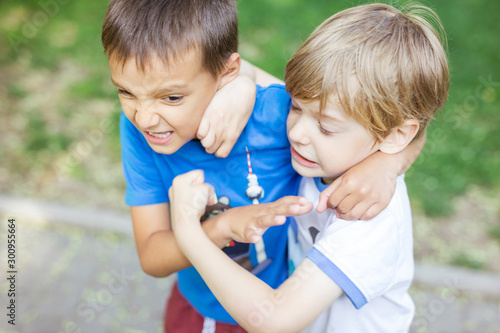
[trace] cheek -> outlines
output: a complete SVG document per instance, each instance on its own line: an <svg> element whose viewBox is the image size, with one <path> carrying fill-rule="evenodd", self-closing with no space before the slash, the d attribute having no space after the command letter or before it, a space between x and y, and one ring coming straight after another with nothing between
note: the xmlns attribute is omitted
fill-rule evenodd
<svg viewBox="0 0 500 333"><path fill-rule="evenodd" d="M291 112L290 112L287 119L287 135L288 135L296 123L298 117Z"/></svg>
<svg viewBox="0 0 500 333"><path fill-rule="evenodd" d="M126 116L130 119L134 116L135 112L135 105L133 101L128 100L121 98L120 97L120 102L122 109Z"/></svg>

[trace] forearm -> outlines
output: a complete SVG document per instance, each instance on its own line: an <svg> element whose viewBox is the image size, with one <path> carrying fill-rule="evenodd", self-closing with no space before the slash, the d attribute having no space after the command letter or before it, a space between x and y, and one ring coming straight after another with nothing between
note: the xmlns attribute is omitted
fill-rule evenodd
<svg viewBox="0 0 500 333"><path fill-rule="evenodd" d="M248 332L287 332L300 331L310 324L314 319L337 299L343 293L341 288L337 285L311 261L307 259L299 265L294 274L289 278L276 290L235 263L204 236L198 228L198 233L192 233L181 242L186 245L184 252L194 265L215 296L232 317Z"/></svg>
<svg viewBox="0 0 500 333"><path fill-rule="evenodd" d="M184 269L193 266L181 250L179 246L172 230L160 230L151 234L141 246L137 241L137 247L141 266L146 273L156 277L165 277ZM202 228L206 235L217 247L221 248L225 246L231 239L226 236L219 222L219 217L215 217L202 223Z"/></svg>
<svg viewBox="0 0 500 333"><path fill-rule="evenodd" d="M211 198L215 195L213 187L208 184L204 183L204 174L200 169L179 176L175 178L169 192L172 208L171 213L171 219L176 239L182 252L195 267L214 294L236 321L246 329L253 332L277 332L281 331L290 332L298 327L293 320L287 320L291 316L298 319L294 312L299 311L297 304L303 303L305 298L311 296L310 290L305 289L305 293L301 294L294 290L290 293L282 292L290 297L290 302L279 302L270 315L263 315L259 304L277 300L280 291L276 291L234 262L222 251L218 248L208 236L209 233L200 227L199 220L205 210L205 204L211 205ZM244 238L251 237L253 232L260 236L269 226L269 222L281 224L285 222L284 216L293 211L297 214L302 215L312 209L312 204L304 198L291 196L282 198L272 203L239 207L228 210L218 216L225 216L220 225L217 229L225 235L224 230L234 238ZM321 308L302 321L303 326L324 309ZM233 226L243 223L246 227L235 229L239 231L234 233ZM316 280L309 284L304 282L301 286L317 286ZM305 276L314 277L310 270ZM294 302L290 296L299 295ZM247 218L256 223L245 223ZM331 285L331 280L326 276L327 283ZM325 288L318 288L322 293ZM314 299L314 304L320 303Z"/></svg>
<svg viewBox="0 0 500 333"><path fill-rule="evenodd" d="M247 61L242 59L241 64L240 73L238 77L241 77L249 79L256 84L263 86L268 86L272 84L280 84L284 85L284 82L276 77L253 65Z"/></svg>
<svg viewBox="0 0 500 333"><path fill-rule="evenodd" d="M237 78L241 78L240 77L248 79L255 83L256 83L256 67L247 61L243 59L241 59L241 66Z"/></svg>
<svg viewBox="0 0 500 333"><path fill-rule="evenodd" d="M140 263L143 271L149 275L156 277L165 277L183 269L190 267L191 264L181 251L174 236L173 231L169 230L162 230L151 234L147 240L141 246L137 243L137 247Z"/></svg>
<svg viewBox="0 0 500 333"><path fill-rule="evenodd" d="M217 247L204 235L194 232L189 235L189 242L184 249L184 253L189 258L218 300L234 319L246 330L250 332L268 331L266 327L262 326L256 327L255 316L258 309L257 305L268 300L274 300L276 291L255 276L251 274L233 261Z"/></svg>
<svg viewBox="0 0 500 333"><path fill-rule="evenodd" d="M420 137L409 144L405 149L400 152L396 154L386 154L379 151L373 154L367 158L373 160L371 161L388 167L388 171L392 170L395 176L404 174L411 166L415 161L419 155L425 143L426 137L424 132Z"/></svg>

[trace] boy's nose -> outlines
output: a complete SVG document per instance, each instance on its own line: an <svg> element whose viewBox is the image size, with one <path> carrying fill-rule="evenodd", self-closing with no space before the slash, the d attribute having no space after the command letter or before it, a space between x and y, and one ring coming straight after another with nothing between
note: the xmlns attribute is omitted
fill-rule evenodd
<svg viewBox="0 0 500 333"><path fill-rule="evenodd" d="M305 145L309 143L309 139L307 134L306 125L303 120L297 119L297 121L292 124L290 124L288 133L288 137L291 142L298 144Z"/></svg>
<svg viewBox="0 0 500 333"><path fill-rule="evenodd" d="M136 123L143 129L147 130L148 129L152 129L160 123L160 117L156 110L156 102L152 102L148 103L144 102L137 102L136 108L135 119Z"/></svg>

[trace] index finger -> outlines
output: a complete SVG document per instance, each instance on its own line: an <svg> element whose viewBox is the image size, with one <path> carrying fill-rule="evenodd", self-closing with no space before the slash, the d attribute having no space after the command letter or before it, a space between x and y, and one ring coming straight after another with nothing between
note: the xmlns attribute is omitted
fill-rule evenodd
<svg viewBox="0 0 500 333"><path fill-rule="evenodd" d="M335 206L331 206L329 203L331 195L335 192L340 185L341 181L341 178L336 179L333 183L320 193L319 201L316 210L320 213L324 212L327 208L327 205L334 209L336 208L336 204Z"/></svg>

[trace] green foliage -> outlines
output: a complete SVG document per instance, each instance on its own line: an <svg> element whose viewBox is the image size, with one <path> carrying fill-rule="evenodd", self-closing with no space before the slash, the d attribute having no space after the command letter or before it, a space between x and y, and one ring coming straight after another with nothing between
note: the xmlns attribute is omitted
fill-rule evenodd
<svg viewBox="0 0 500 333"><path fill-rule="evenodd" d="M34 153L42 151L47 151L54 155L65 150L69 147L71 140L67 136L62 133L49 134L46 128L46 122L42 119L40 115L36 114L29 118L27 132L26 131L27 137L25 140L25 151L28 153Z"/></svg>
<svg viewBox="0 0 500 333"><path fill-rule="evenodd" d="M479 258L475 258L475 257L469 254L465 253L458 253L451 259L451 264L458 266L461 266L467 268L474 269L478 270L483 268L485 264L485 262Z"/></svg>
<svg viewBox="0 0 500 333"><path fill-rule="evenodd" d="M497 239L499 242L500 240L500 225L496 225L498 226L492 227L490 228L489 233L490 237Z"/></svg>

